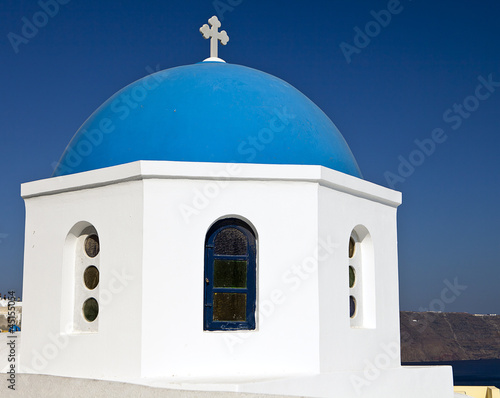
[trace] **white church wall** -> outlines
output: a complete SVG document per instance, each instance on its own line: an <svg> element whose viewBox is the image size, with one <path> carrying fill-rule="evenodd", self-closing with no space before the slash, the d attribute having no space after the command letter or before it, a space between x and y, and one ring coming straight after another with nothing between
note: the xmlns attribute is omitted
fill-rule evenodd
<svg viewBox="0 0 500 398"><path fill-rule="evenodd" d="M317 166L238 165L174 162L136 162L130 164L25 184L22 189L27 209L24 297L25 319L21 357L23 369L55 375L116 379L135 377L189 379L255 377L281 377L286 375L327 373L341 369L364 369L366 358L377 358L386 346L397 345L388 366L399 367L399 334L397 277L396 208L400 201L400 194L353 177ZM250 224L257 235L257 330L232 332L209 332L203 330L204 244L207 231L214 222L224 217L238 217ZM77 332L71 320L74 309L74 255L65 255L71 230L75 238L87 224L95 228L101 244L98 330L88 333ZM376 308L375 315L365 313L367 327L352 327L349 316L348 249L350 233L359 226L366 229L373 243L373 263L367 265L365 297L376 297L364 309ZM48 313L47 302L53 303Z"/></svg>
<svg viewBox="0 0 500 398"><path fill-rule="evenodd" d="M145 181L144 321L148 326L143 333L143 376L207 377L264 376L268 377L286 374L318 372L318 341L317 274L311 274L297 287L291 280L294 267L300 267L303 260L314 253L317 242L317 187L315 183L283 181L234 181L157 179ZM257 315L256 330L213 332L203 330L204 247L206 233L215 221L229 217L240 218L254 227L257 237ZM187 218L181 210L185 204L191 204L198 192L208 192L207 187L221 186L217 193L200 212ZM210 165L200 170L206 174L222 166ZM145 304L154 300L156 307Z"/></svg>
<svg viewBox="0 0 500 398"><path fill-rule="evenodd" d="M379 354L387 351L389 360L387 367L400 367L398 279L397 264L396 208L400 201L399 193L386 189L385 196L363 198L325 185L319 188L319 232L320 240L331 240L336 246L331 256L320 258L319 266L321 334L321 368L323 372L329 372L350 369L363 369L366 365L366 360L377 358ZM354 229L365 239L362 268L357 270L363 286L362 294L357 301L357 306L363 309L361 315L364 319L357 324L352 322L349 311L349 296L353 294L349 286L349 239ZM364 181L366 194L382 188Z"/></svg>
<svg viewBox="0 0 500 398"><path fill-rule="evenodd" d="M112 377L116 375L137 375L140 370L140 342L141 330L140 320L141 298L142 228L142 182L136 181L79 190L86 178L98 178L100 171L41 181L23 186L26 205L26 224L24 290L23 344L21 348L21 367L24 372L84 377ZM93 226L99 235L101 247L100 266L98 331L94 333L81 332L72 318L79 318L82 313L74 313L79 305L74 306L75 266L74 257L65 245L71 245L71 232L89 225ZM53 191L63 186L69 191L36 197L35 192Z"/></svg>

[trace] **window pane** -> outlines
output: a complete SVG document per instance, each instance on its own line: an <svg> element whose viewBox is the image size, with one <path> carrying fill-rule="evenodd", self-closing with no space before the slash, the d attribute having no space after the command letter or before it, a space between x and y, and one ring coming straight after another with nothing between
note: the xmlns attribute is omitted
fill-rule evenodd
<svg viewBox="0 0 500 398"><path fill-rule="evenodd" d="M99 306L97 301L93 298L89 298L84 302L83 307L83 314L85 318L88 322L92 322L97 318L99 311Z"/></svg>
<svg viewBox="0 0 500 398"><path fill-rule="evenodd" d="M350 318L353 318L356 314L356 299L352 296L349 297L350 309Z"/></svg>
<svg viewBox="0 0 500 398"><path fill-rule="evenodd" d="M95 235L91 235L86 238L84 246L85 246L85 251L88 256L92 258L96 256L99 252L100 248L99 247L99 241L98 236L94 234Z"/></svg>
<svg viewBox="0 0 500 398"><path fill-rule="evenodd" d="M247 261L239 260L222 260L216 259L214 262L214 280L213 285L217 288L225 287L236 288L247 288Z"/></svg>
<svg viewBox="0 0 500 398"><path fill-rule="evenodd" d="M221 255L247 255L247 241L246 237L242 232L235 228L226 228L219 232L214 241L214 253Z"/></svg>
<svg viewBox="0 0 500 398"><path fill-rule="evenodd" d="M86 287L90 290L92 290L97 287L97 286L99 282L99 270L94 266L88 266L84 272L84 282Z"/></svg>
<svg viewBox="0 0 500 398"><path fill-rule="evenodd" d="M349 287L352 288L355 284L356 280L355 279L355 269L351 266L349 266Z"/></svg>
<svg viewBox="0 0 500 398"><path fill-rule="evenodd" d="M355 242L353 238L351 237L349 241L349 258L352 258L354 256L355 248Z"/></svg>
<svg viewBox="0 0 500 398"><path fill-rule="evenodd" d="M213 310L213 321L246 321L246 305L247 295L242 293L214 293Z"/></svg>

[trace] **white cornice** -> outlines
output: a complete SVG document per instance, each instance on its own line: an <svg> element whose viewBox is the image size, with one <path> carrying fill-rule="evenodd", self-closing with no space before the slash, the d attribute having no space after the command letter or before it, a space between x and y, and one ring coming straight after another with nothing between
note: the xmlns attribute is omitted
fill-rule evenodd
<svg viewBox="0 0 500 398"><path fill-rule="evenodd" d="M29 182L21 185L21 195L24 199L92 188L130 181L153 179L180 179L246 181L281 181L318 183L320 185L394 207L400 206L402 199L401 193L378 185L322 166L310 165L286 165L211 163L168 161L137 161L131 163L69 175Z"/></svg>

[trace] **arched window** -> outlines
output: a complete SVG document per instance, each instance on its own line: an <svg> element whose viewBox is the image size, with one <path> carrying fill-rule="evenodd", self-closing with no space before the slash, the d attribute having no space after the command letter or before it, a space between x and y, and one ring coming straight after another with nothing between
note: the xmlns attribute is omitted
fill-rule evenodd
<svg viewBox="0 0 500 398"><path fill-rule="evenodd" d="M74 325L76 331L97 332L98 328L99 300L100 247L98 234L94 227L90 226L83 230L76 240L75 279Z"/></svg>
<svg viewBox="0 0 500 398"><path fill-rule="evenodd" d="M363 305L362 292L362 254L361 247L358 235L355 230L352 230L349 242L349 294L350 292L349 301L349 315L351 319L351 326L358 326L358 321L362 316L362 309L359 308Z"/></svg>
<svg viewBox="0 0 500 398"><path fill-rule="evenodd" d="M373 248L371 236L367 229L363 225L358 225L352 230L349 241L348 253L349 261L349 314L351 327L356 328L375 328L376 317L375 308L375 273L373 257Z"/></svg>
<svg viewBox="0 0 500 398"><path fill-rule="evenodd" d="M61 276L61 318L60 329L63 334L87 332L97 333L99 328L100 294L101 253L100 238L96 228L87 221L80 221L73 226L66 236L63 253L63 264Z"/></svg>
<svg viewBox="0 0 500 398"><path fill-rule="evenodd" d="M251 227L239 219L230 218L218 221L209 230L206 236L205 245L204 316L204 330L214 331L219 330L255 330L256 290L256 239Z"/></svg>

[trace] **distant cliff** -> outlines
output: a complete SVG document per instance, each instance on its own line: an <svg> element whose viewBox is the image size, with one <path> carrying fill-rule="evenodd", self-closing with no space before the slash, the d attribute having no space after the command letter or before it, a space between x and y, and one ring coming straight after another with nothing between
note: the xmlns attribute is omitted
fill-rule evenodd
<svg viewBox="0 0 500 398"><path fill-rule="evenodd" d="M400 316L401 338L402 362L448 361L463 360L494 359L500 359L500 315L473 315L465 313L406 312L401 310Z"/></svg>

